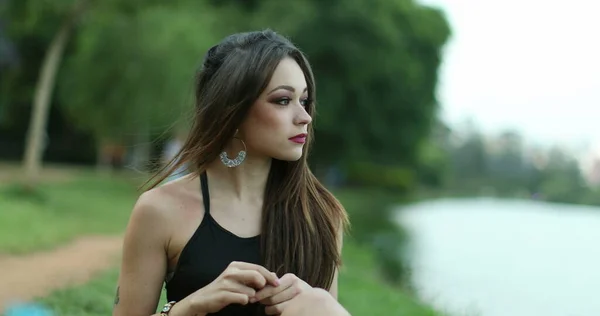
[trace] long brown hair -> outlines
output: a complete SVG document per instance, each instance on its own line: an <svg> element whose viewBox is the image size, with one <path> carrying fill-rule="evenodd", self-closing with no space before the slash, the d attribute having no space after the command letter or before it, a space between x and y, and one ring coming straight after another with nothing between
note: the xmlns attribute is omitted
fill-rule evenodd
<svg viewBox="0 0 600 316"><path fill-rule="evenodd" d="M232 34L208 50L196 78L195 118L188 137L179 154L148 181L155 180L149 189L157 186L170 174L184 165L191 166L191 172L198 175L206 170L207 165L217 158L246 116L249 109L268 84L274 71L283 58L290 57L296 61L303 71L306 79L310 103L305 109L313 117L315 112L315 83L311 68L303 53L284 37L270 30ZM338 235L348 224L347 215L343 207L337 200L318 180L310 170L307 161L307 155L313 136L312 125L309 125L308 137L301 159L290 162L273 159L266 186L262 216L261 250L264 266L280 276L285 273L293 273L314 287L330 288L335 270L341 263L341 256L338 247Z"/></svg>

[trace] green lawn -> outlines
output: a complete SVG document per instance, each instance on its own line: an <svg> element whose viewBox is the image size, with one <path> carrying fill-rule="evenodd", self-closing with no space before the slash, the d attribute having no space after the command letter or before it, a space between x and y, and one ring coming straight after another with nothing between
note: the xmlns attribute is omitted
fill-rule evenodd
<svg viewBox="0 0 600 316"><path fill-rule="evenodd" d="M344 264L340 274L339 285L340 290L339 299L342 304L354 315L379 315L386 316L396 315L419 316L441 316L442 314L423 304L409 294L407 294L382 282L376 268L373 256L369 250L360 247L355 243L349 240L345 245L343 250Z"/></svg>
<svg viewBox="0 0 600 316"><path fill-rule="evenodd" d="M0 186L0 252L24 252L51 247L83 234L110 234L121 233L127 221L137 193L130 183L99 177L87 177L72 182L43 186L43 201L27 200L15 195L14 188ZM429 315L436 316L440 314L419 302L412 296L382 282L371 250L360 246L349 237L344 245L344 266L340 274L340 301L354 315L407 315L414 316ZM51 307L59 316L91 316L110 315L112 307L118 271L115 267L85 285L55 292L41 301ZM342 202L348 207L352 207L351 203L357 203L357 192L350 194L340 194ZM361 223L354 223L355 227Z"/></svg>
<svg viewBox="0 0 600 316"><path fill-rule="evenodd" d="M135 188L129 183L102 176L90 175L84 178L79 178L73 181L53 184L42 184L39 196L32 198L25 198L21 195L17 186L9 185L0 186L0 253L24 253L49 248L66 242L82 234L117 234L122 232L126 224L135 200Z"/></svg>

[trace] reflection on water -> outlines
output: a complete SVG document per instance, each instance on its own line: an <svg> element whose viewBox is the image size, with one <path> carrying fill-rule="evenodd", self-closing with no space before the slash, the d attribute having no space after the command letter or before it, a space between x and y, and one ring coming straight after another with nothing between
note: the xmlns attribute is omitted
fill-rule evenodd
<svg viewBox="0 0 600 316"><path fill-rule="evenodd" d="M441 200L422 203L404 208L398 215L398 219L412 234L414 281L423 298L439 307L459 315L473 315L475 311L484 316L600 316L600 208L547 204L538 202L477 199L473 200Z"/></svg>

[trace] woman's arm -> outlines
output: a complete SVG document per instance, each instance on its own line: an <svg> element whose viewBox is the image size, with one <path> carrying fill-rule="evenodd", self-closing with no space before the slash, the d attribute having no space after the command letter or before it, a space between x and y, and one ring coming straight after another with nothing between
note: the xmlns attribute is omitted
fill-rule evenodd
<svg viewBox="0 0 600 316"><path fill-rule="evenodd" d="M167 268L167 246L170 235L169 218L166 211L160 204L165 202L156 191L149 191L141 195L133 209L126 231L123 244L121 269L117 286L113 312L113 316L144 316L155 315L161 292ZM184 299L173 307L170 316L185 316L190 315L191 304Z"/></svg>
<svg viewBox="0 0 600 316"><path fill-rule="evenodd" d="M167 250L171 234L178 228L173 225L172 215L173 209L168 205L169 198L157 188L142 194L134 207L124 238L122 262L113 312L113 316L144 316L155 315L158 303L168 264L167 259ZM251 297L255 297L256 289L261 289L267 284L278 286L279 282L276 276L262 266L243 262L232 262L214 281L175 304L171 310L168 316L204 316L209 313L214 313L231 304L247 304Z"/></svg>

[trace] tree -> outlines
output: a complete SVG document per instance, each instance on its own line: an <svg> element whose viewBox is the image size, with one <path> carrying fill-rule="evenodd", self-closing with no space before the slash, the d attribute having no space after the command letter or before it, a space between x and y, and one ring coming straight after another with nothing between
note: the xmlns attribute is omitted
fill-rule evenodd
<svg viewBox="0 0 600 316"><path fill-rule="evenodd" d="M73 54L68 58L65 69L60 81L59 98L70 118L82 129L92 132L97 138L100 146L105 143L134 144L134 168L143 169L149 158L151 135L164 132L173 122L182 117L191 104L195 69L199 64L205 51L219 39L219 30L213 25L219 25L219 14L202 4L181 1L170 6L145 6L134 12L115 12L110 8L96 10L81 29Z"/></svg>
<svg viewBox="0 0 600 316"><path fill-rule="evenodd" d="M401 165L410 166L416 163L419 144L427 138L436 113L437 105L435 94L438 67L441 61L441 51L451 32L441 11L406 0L382 1L355 0L349 1L313 1L294 3L294 19L276 19L282 8L293 4L279 1L265 1L260 8L258 25L267 21L277 30L283 30L307 55L314 69L317 82L317 105L318 115L315 125L317 134L314 158L321 163L334 164L353 159L385 165Z"/></svg>
<svg viewBox="0 0 600 316"><path fill-rule="evenodd" d="M157 0L106 1L94 2L70 47L58 80L58 102L69 116L81 129L93 132L97 139L123 143L148 143L149 135L164 132L190 103L194 65L198 65L207 48L231 32L270 27L288 36L307 53L317 77L318 115L316 122L317 141L313 158L319 164L327 166L353 161L413 168L419 159L421 143L427 139L437 108L435 92L442 48L450 34L449 26L441 12L408 0L373 2L365 0L337 1L254 1L243 4L238 0L201 2L188 0L177 0L166 4ZM56 25L58 14L42 15L45 24L35 24L35 34L43 38L49 25ZM29 12L36 8L37 0L28 0L14 6ZM282 19L281 12L294 12L294 18ZM62 8L73 1L61 0Z"/></svg>
<svg viewBox="0 0 600 316"><path fill-rule="evenodd" d="M49 46L43 61L34 95L34 100L26 143L26 148L23 162L25 174L25 182L27 187L32 188L35 186L41 165L44 143L43 143L50 102L54 88L57 70L59 66L66 46L76 22L85 11L89 2L82 0L75 3L70 11L63 20L62 24L52 40Z"/></svg>

